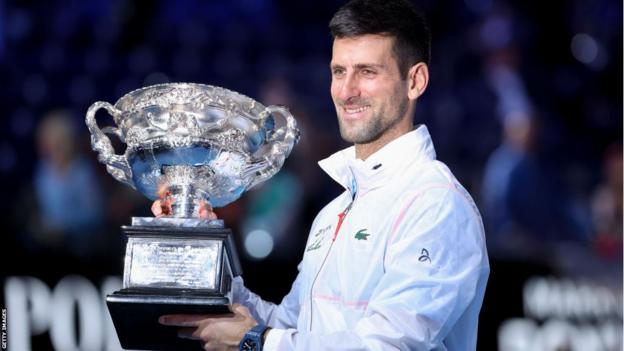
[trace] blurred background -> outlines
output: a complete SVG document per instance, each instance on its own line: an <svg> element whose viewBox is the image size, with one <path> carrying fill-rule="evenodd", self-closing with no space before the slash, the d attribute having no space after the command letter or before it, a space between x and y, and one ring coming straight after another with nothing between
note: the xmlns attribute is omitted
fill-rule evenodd
<svg viewBox="0 0 624 351"><path fill-rule="evenodd" d="M236 232L246 285L266 299L278 302L289 290L315 213L343 190L321 171L315 163L347 145L340 140L329 91L331 42L326 24L343 0L306 2L255 0L208 1L194 0L129 1L125 0L61 1L0 1L0 105L3 111L0 133L0 174L2 178L1 263L3 323L7 321L8 347L15 350L113 350L120 349L104 305L104 295L119 288L125 242L119 228L135 216L149 216L150 202L135 191L113 180L91 150L84 118L88 106L98 100L113 102L134 89L163 82L194 82L226 87L268 104L286 104L297 119L303 135L281 172L217 214ZM433 39L430 87L417 105L416 122L428 125L439 159L448 164L475 199L483 215L492 270L480 321L478 350L622 350L622 2L613 0L565 1L428 0L416 3L428 16ZM102 112L97 115L100 126L112 125L112 118ZM125 145L114 139L117 152L122 154Z"/></svg>

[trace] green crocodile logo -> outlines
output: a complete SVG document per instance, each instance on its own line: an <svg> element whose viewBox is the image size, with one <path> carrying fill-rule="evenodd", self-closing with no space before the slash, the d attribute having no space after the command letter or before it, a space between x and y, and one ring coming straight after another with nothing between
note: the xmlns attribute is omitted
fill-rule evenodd
<svg viewBox="0 0 624 351"><path fill-rule="evenodd" d="M361 229L355 234L354 238L358 240L367 240L368 236L371 234L367 233L364 233L368 230L366 229Z"/></svg>

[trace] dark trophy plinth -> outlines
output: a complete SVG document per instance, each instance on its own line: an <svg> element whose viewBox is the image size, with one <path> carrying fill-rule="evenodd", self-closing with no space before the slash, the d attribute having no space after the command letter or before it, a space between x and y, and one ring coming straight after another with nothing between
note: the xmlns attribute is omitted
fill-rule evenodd
<svg viewBox="0 0 624 351"><path fill-rule="evenodd" d="M199 342L178 338L178 328L158 324L159 317L168 314L227 314L232 301L231 280L242 272L230 230L225 228L221 220L198 219L202 204L218 208L235 201L247 190L273 176L282 166L299 136L295 120L286 108L279 106L267 107L243 95L218 87L187 83L170 83L143 88L123 96L113 105L106 102L95 102L87 112L86 123L91 133L92 148L98 153L98 159L115 179L132 187L152 200L163 199L171 203L171 215L158 218L133 217L132 225L121 227L128 240L124 265L123 288L107 296L106 300L122 348L138 350L175 350L198 349ZM100 129L95 120L96 111L101 108L107 110L116 125ZM116 155L107 134L115 135L127 146L123 155Z"/></svg>
<svg viewBox="0 0 624 351"><path fill-rule="evenodd" d="M231 302L231 280L242 273L231 231L220 227L218 223L196 227L182 227L158 223L158 219L147 218L153 222L121 227L128 239L124 273L124 288L107 296L106 301L122 347L128 349L173 350L198 349L197 341L179 339L177 329L158 324L158 317L167 314L219 314L228 313ZM141 218L134 218L140 222Z"/></svg>

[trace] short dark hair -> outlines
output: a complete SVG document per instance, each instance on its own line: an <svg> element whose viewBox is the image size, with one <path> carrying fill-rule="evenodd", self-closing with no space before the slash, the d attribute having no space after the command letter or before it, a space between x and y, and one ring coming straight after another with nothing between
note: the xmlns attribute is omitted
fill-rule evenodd
<svg viewBox="0 0 624 351"><path fill-rule="evenodd" d="M333 39L354 37L369 34L377 34L394 36L395 40L393 51L398 64L400 73L406 77L410 67L419 62L429 63L430 57L431 35L423 15L409 2L405 0L351 0L337 11L331 20L329 26Z"/></svg>

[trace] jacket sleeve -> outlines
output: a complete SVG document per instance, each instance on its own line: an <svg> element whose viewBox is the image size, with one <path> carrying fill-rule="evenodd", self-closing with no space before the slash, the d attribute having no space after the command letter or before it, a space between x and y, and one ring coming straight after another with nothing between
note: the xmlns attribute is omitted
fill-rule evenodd
<svg viewBox="0 0 624 351"><path fill-rule="evenodd" d="M242 277L236 277L233 281L233 301L247 307L258 322L265 325L275 328L295 328L300 307L299 300L301 274L299 273L289 293L283 298L282 302L278 305L271 302L262 300L259 296L245 287Z"/></svg>
<svg viewBox="0 0 624 351"><path fill-rule="evenodd" d="M451 186L443 188L434 188L408 197L397 215L388 238L384 260L384 273L372 295L363 317L349 329L325 335L292 329L271 330L267 336L264 350L420 350L445 349L450 345L442 346L449 332L459 320L477 318L489 270L481 220L472 200L459 189ZM476 341L476 320L471 329L463 336L469 340L458 341L459 349L474 349Z"/></svg>

